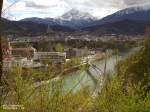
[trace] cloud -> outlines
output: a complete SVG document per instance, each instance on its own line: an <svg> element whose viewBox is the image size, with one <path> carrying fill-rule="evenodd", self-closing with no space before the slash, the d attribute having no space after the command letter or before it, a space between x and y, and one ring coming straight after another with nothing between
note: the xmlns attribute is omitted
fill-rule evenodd
<svg viewBox="0 0 150 112"><path fill-rule="evenodd" d="M32 1L26 1L25 4L26 7L37 8L44 8L44 9L49 7L50 6L40 5L39 5ZM54 7L55 7L55 6L54 5Z"/></svg>
<svg viewBox="0 0 150 112"><path fill-rule="evenodd" d="M138 5L141 4L139 5L144 4L150 3L150 0L123 0L126 5L129 6L134 5Z"/></svg>
<svg viewBox="0 0 150 112"><path fill-rule="evenodd" d="M4 15L11 16L9 15L16 17L17 19L21 19L27 17L40 17L44 18L45 17L53 17L51 18L57 17L62 15L73 8L75 8L83 12L88 12L92 15L96 17L101 18L108 15L113 13L119 10L132 6L141 4L145 4L150 3L150 0L20 0L20 2L16 4L8 10L7 9L7 13ZM4 0L4 6L5 8L9 6L11 4L17 0Z"/></svg>

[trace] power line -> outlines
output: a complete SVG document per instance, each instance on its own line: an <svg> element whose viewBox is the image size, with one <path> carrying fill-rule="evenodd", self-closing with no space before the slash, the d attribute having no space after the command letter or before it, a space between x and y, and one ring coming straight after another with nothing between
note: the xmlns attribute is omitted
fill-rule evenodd
<svg viewBox="0 0 150 112"><path fill-rule="evenodd" d="M16 4L17 3L21 1L22 0L18 0L16 1L3 10L2 13L3 14L10 8Z"/></svg>
<svg viewBox="0 0 150 112"><path fill-rule="evenodd" d="M5 12L16 4L22 0L18 0L16 1L3 10L1 14L3 14L1 15L5 14ZM26 30L21 26L18 24L14 22L11 23L15 25L16 25L16 26L24 31Z"/></svg>

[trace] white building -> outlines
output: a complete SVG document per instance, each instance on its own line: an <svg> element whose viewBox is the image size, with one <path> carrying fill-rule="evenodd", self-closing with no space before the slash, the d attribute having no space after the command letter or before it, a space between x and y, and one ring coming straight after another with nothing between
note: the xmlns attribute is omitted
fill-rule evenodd
<svg viewBox="0 0 150 112"><path fill-rule="evenodd" d="M24 64L25 63L27 62L27 58L19 58L21 59L13 60L3 60L3 68L4 70L11 69L15 67L22 67Z"/></svg>
<svg viewBox="0 0 150 112"><path fill-rule="evenodd" d="M47 60L52 63L60 63L65 62L66 58L66 53L58 52L36 52L34 56L34 60Z"/></svg>

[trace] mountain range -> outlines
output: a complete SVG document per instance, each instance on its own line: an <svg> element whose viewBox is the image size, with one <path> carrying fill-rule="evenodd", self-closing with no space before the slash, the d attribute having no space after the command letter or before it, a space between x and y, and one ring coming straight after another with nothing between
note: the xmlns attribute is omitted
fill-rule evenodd
<svg viewBox="0 0 150 112"><path fill-rule="evenodd" d="M93 23L91 24L94 25L98 25L110 23L121 21L126 20L141 21L150 21L150 5L142 5L140 6L132 7L121 10L115 13L103 18L100 20L96 21Z"/></svg>
<svg viewBox="0 0 150 112"><path fill-rule="evenodd" d="M19 21L28 21L37 23L41 23L46 24L51 26L58 25L69 27L73 29L83 28L86 25L95 21L96 20L98 19L96 18L95 18L91 15L89 13L81 12L80 11L75 9L71 9L70 11L64 14L60 17L53 19L55 18L35 18L37 17L30 18L26 18Z"/></svg>
<svg viewBox="0 0 150 112"><path fill-rule="evenodd" d="M81 32L85 32L88 34L96 35L115 34L134 35L144 34L145 29L150 26L150 5L140 5L142 6L137 6L124 9L117 12L101 19L100 20L90 15L89 13L81 12L79 10L73 9L59 17L54 19L55 18L39 18L35 17L31 18L26 18L19 21L17 21L3 20L4 26L5 31L9 32L12 31L18 31L18 33L22 31L21 29L17 28L18 25L22 27L23 30L26 30L26 32L35 33L43 33L47 32L48 27L49 28L54 31L68 32L70 33L79 31Z"/></svg>

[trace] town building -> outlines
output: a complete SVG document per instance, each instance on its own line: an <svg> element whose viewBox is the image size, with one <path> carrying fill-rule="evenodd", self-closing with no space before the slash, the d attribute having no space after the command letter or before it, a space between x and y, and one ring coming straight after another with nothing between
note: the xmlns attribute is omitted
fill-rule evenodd
<svg viewBox="0 0 150 112"><path fill-rule="evenodd" d="M66 53L58 52L36 52L34 56L34 60L46 60L50 63L62 63L66 61Z"/></svg>
<svg viewBox="0 0 150 112"><path fill-rule="evenodd" d="M80 49L74 48L70 48L65 50L66 54L66 57L69 58L78 57L82 57L86 56L90 54L90 51L86 48Z"/></svg>
<svg viewBox="0 0 150 112"><path fill-rule="evenodd" d="M3 40L1 44L2 44L2 56L3 60L7 61L11 61L15 59L12 55L12 51L11 53L12 47L10 46L10 42L9 44L8 40L4 39L6 40Z"/></svg>
<svg viewBox="0 0 150 112"><path fill-rule="evenodd" d="M71 58L76 56L76 51L74 49L70 48L68 49L66 49L66 58L70 59Z"/></svg>
<svg viewBox="0 0 150 112"><path fill-rule="evenodd" d="M12 48L11 51L13 56L16 57L22 57L33 58L35 53L36 53L37 50L36 49L32 47L27 47L29 48Z"/></svg>
<svg viewBox="0 0 150 112"><path fill-rule="evenodd" d="M16 67L22 67L23 66L26 61L27 63L27 58L19 58L21 59L9 60L3 60L3 70L9 70Z"/></svg>

